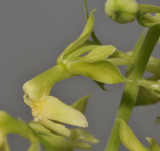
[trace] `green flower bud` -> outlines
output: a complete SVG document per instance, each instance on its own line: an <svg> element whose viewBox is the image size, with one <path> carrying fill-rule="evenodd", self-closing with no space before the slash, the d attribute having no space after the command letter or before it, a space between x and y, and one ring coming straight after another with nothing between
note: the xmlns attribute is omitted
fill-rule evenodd
<svg viewBox="0 0 160 151"><path fill-rule="evenodd" d="M158 13L155 15L153 15L147 12L141 11L140 11L137 16L137 20L139 24L145 27L152 27L160 24L160 14Z"/></svg>
<svg viewBox="0 0 160 151"><path fill-rule="evenodd" d="M138 5L136 1L134 0L107 0L105 6L105 11L108 16L113 20L119 23L125 24L124 23L132 22L136 17L138 9Z"/></svg>

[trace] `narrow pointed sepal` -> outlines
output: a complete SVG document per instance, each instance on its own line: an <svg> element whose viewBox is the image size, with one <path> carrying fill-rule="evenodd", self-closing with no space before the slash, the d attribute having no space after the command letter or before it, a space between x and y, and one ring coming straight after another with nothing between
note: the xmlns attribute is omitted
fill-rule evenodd
<svg viewBox="0 0 160 151"><path fill-rule="evenodd" d="M39 120L39 124L40 123L45 127L51 131L52 131L60 135L62 135L68 137L70 136L70 132L69 129L67 129L64 125L53 122L47 119L41 119L43 120Z"/></svg>
<svg viewBox="0 0 160 151"><path fill-rule="evenodd" d="M0 151L10 151L10 146L9 148L7 137L6 135L0 132Z"/></svg>
<svg viewBox="0 0 160 151"><path fill-rule="evenodd" d="M85 96L76 101L72 104L72 107L78 110L82 113L84 113L85 112L88 101L88 99L91 97L89 96Z"/></svg>
<svg viewBox="0 0 160 151"><path fill-rule="evenodd" d="M94 137L94 136L84 129L83 129L77 128L79 129L70 129L71 133L71 137L70 135L71 139L75 140L79 140L91 143L95 144L93 143L97 143L100 141L98 140Z"/></svg>
<svg viewBox="0 0 160 151"><path fill-rule="evenodd" d="M148 140L149 146L149 151L160 151L160 147L157 143L155 139L147 137L146 138L147 142Z"/></svg>

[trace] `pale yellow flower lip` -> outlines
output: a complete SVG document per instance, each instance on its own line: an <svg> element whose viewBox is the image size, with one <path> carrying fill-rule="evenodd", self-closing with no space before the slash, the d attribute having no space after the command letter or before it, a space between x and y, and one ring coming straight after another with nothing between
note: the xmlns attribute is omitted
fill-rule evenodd
<svg viewBox="0 0 160 151"><path fill-rule="evenodd" d="M37 101L30 100L29 97L26 96L28 95L24 95L24 100L27 105L29 105L32 111L32 114L34 118L34 120L42 124L42 125L50 130L55 132L55 133L69 137L70 136L70 132L68 128L66 128L62 123L80 127L88 127L88 123L86 117L79 111L68 105L67 105L55 97L51 96L46 96L41 98ZM55 121L57 122L54 122Z"/></svg>
<svg viewBox="0 0 160 151"><path fill-rule="evenodd" d="M79 111L75 109L68 105L67 105L55 97L51 96L47 96L42 98L39 100L39 111L42 118L56 121L67 124L80 127L88 127L88 123L86 117Z"/></svg>

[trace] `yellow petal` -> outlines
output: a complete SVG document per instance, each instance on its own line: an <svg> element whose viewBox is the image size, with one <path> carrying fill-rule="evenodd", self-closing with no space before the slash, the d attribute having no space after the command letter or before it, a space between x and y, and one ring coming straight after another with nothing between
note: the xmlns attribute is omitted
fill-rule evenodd
<svg viewBox="0 0 160 151"><path fill-rule="evenodd" d="M45 127L50 130L56 132L58 134L69 137L70 136L70 132L69 129L67 129L64 125L55 123L47 119L41 119L43 120L39 120L39 124L40 123Z"/></svg>
<svg viewBox="0 0 160 151"><path fill-rule="evenodd" d="M42 116L42 118L53 120L68 124L81 127L88 127L88 123L87 120L83 114L79 111L64 103L56 98L51 96L47 96L40 99L39 102L41 102L40 109L40 113Z"/></svg>

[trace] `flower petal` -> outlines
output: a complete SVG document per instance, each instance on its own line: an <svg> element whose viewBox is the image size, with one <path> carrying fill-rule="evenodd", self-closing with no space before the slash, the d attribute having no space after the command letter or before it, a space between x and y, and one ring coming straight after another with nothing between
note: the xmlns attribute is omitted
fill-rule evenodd
<svg viewBox="0 0 160 151"><path fill-rule="evenodd" d="M39 120L39 121L42 125L48 129L57 133L58 134L69 137L70 136L70 132L69 129L67 129L64 125L60 124L58 124L47 119L41 119L43 120Z"/></svg>
<svg viewBox="0 0 160 151"><path fill-rule="evenodd" d="M79 111L75 109L68 105L67 105L56 98L51 96L47 96L40 99L41 104L40 107L40 113L42 116L42 118L53 120L68 124L81 127L87 127L88 125L88 123L84 115Z"/></svg>

